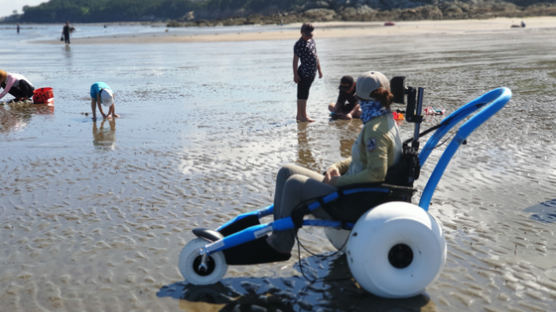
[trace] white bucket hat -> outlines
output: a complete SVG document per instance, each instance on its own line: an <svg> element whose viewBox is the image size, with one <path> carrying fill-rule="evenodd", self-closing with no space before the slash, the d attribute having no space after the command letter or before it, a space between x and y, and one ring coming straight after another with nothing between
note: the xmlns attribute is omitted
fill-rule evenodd
<svg viewBox="0 0 556 312"><path fill-rule="evenodd" d="M102 89L100 93L101 102L104 106L108 107L114 104L114 100L113 93L110 89Z"/></svg>
<svg viewBox="0 0 556 312"><path fill-rule="evenodd" d="M390 91L390 85L389 81L385 75L379 72L374 71L370 71L365 73L358 77L356 84L356 95L360 98L364 100L368 100L372 98L370 94L375 90L382 87Z"/></svg>

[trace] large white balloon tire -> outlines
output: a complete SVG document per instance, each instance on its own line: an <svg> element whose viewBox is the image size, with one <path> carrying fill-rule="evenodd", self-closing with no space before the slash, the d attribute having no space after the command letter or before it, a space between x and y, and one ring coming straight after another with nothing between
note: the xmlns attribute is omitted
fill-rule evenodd
<svg viewBox="0 0 556 312"><path fill-rule="evenodd" d="M195 285L206 285L218 283L226 273L227 269L227 265L224 254L221 251L213 253L207 256L207 265L206 269L199 268L202 260L200 253L201 248L210 242L201 238L196 238L189 242L182 250L179 257L178 267L182 275L185 279L188 282Z"/></svg>
<svg viewBox="0 0 556 312"><path fill-rule="evenodd" d="M418 206L405 202L388 202L374 208L359 218L352 231L346 248L349 268L357 282L366 290L378 296L389 298L407 298L423 293L426 287L438 276L446 261L446 245L441 228L435 218Z"/></svg>

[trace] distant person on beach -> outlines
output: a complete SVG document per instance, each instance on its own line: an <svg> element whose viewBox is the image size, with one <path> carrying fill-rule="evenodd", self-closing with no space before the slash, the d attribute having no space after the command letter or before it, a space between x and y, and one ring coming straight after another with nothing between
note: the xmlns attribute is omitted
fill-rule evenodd
<svg viewBox="0 0 556 312"><path fill-rule="evenodd" d="M283 166L277 174L274 198L274 220L280 219L292 216L294 209L301 204L337 191L339 187L362 183L385 182L388 169L398 162L401 157L402 143L400 138L398 126L394 120L390 108L393 98L388 80L382 73L370 71L357 78L356 94L361 99L360 103L362 111L361 119L364 125L353 145L351 157L336 163L329 167L324 174L293 164ZM290 258L296 235L297 229L275 231L265 239L259 239L244 245L257 252L252 255L252 263L260 263L286 260ZM311 212L319 218L330 219L330 215L321 207ZM329 209L337 210L342 208L331 203ZM357 210L362 207L352 207Z"/></svg>
<svg viewBox="0 0 556 312"><path fill-rule="evenodd" d="M314 27L308 23L304 23L301 28L301 38L296 42L294 46L293 67L294 81L297 85L297 113L296 120L299 122L310 122L315 121L308 117L306 111L307 101L309 94L309 90L318 69L319 79L323 76L318 56L317 54L315 41L312 39ZM299 60L301 64L298 66Z"/></svg>
<svg viewBox="0 0 556 312"><path fill-rule="evenodd" d="M92 116L93 121L96 121L96 109L97 107L104 119L115 117L113 118L120 117L115 112L114 94L110 87L106 83L102 82L95 82L90 89L91 102ZM103 106L108 109L108 113L106 115L101 107Z"/></svg>
<svg viewBox="0 0 556 312"><path fill-rule="evenodd" d="M15 97L14 101L21 101L29 99L33 96L34 87L30 81L27 78L20 74L13 73L9 73L3 70L0 70L0 85L3 89L2 93L0 93L0 100L8 93Z"/></svg>
<svg viewBox="0 0 556 312"><path fill-rule="evenodd" d="M20 26L18 23L16 27L17 33L18 35L20 32Z"/></svg>
<svg viewBox="0 0 556 312"><path fill-rule="evenodd" d="M331 113L331 117L334 119L346 119L359 118L361 114L361 111L358 99L355 95L356 83L352 76L347 75L342 77L340 82L339 89L339 94L336 103L329 104L328 108Z"/></svg>
<svg viewBox="0 0 556 312"><path fill-rule="evenodd" d="M518 24L511 24L511 26L509 27L514 28L525 28L526 26L525 22L523 20Z"/></svg>
<svg viewBox="0 0 556 312"><path fill-rule="evenodd" d="M66 21L65 25L63 27L62 34L65 44L70 44L70 33L71 33L73 28L70 24L69 21Z"/></svg>

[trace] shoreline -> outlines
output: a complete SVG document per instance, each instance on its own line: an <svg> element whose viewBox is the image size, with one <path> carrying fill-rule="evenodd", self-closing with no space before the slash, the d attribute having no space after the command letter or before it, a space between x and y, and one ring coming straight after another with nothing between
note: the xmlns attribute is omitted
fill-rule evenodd
<svg viewBox="0 0 556 312"><path fill-rule="evenodd" d="M456 35L470 33L488 33L502 31L516 31L523 30L527 31L550 28L556 28L556 17L543 17L513 18L503 17L503 18L456 20L437 20L405 21L395 22L395 26L384 26L384 21L376 22L315 22L315 38L366 37L378 36L444 34ZM283 40L296 38L300 35L298 30L300 23L283 25L284 30L241 31L230 33L219 32L220 28L209 34L177 34L172 32L172 28L166 28L161 32L157 32L133 35L120 35L78 38L72 39L72 44L79 44L156 43L210 42L249 41L276 40ZM42 40L34 42L38 43L59 44L58 40ZM526 28L511 28L512 25L519 24L523 19L526 24ZM373 32L369 32L372 28Z"/></svg>

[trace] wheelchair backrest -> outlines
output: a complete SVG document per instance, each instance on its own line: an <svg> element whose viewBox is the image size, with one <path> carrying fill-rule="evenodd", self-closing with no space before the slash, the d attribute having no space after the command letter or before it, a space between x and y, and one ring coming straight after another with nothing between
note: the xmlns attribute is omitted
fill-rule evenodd
<svg viewBox="0 0 556 312"><path fill-rule="evenodd" d="M413 187L413 182L419 178L421 168L418 153L415 149L411 147L406 144L405 143L402 150L402 154L398 162L389 168L386 174L385 183L392 185L411 187Z"/></svg>

